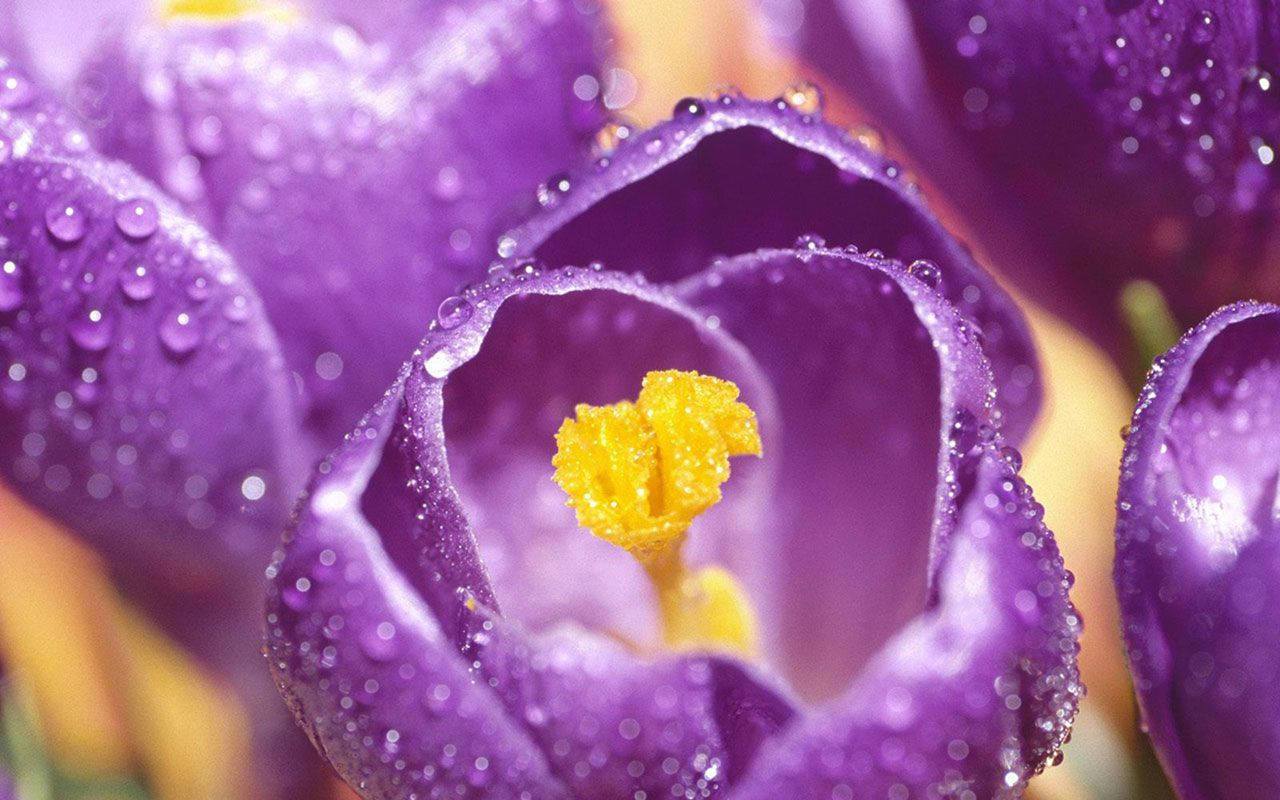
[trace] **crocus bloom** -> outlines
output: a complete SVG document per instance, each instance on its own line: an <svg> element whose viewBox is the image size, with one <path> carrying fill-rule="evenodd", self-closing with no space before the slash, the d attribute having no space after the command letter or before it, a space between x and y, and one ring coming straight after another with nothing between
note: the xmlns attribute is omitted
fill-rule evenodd
<svg viewBox="0 0 1280 800"><path fill-rule="evenodd" d="M1184 323L1190 324L1223 302L1251 295L1280 296L1280 273L1275 268L1275 149L1280 141L1277 87L1269 70L1277 61L1276 17L1268 5L1225 0L885 0L765 0L775 24L812 66L852 94L944 191L1009 274L1051 306L1114 345L1117 294L1126 281L1143 276L1157 282Z"/></svg>
<svg viewBox="0 0 1280 800"><path fill-rule="evenodd" d="M1169 777L1183 800L1276 796L1280 791L1280 636L1275 620L1280 603L1280 543L1276 498L1280 459L1277 400L1280 395L1280 309L1270 305L1242 303L1222 308L1192 330L1153 367L1135 414L1125 449L1118 505L1116 577L1131 665L1147 729Z"/></svg>
<svg viewBox="0 0 1280 800"><path fill-rule="evenodd" d="M438 304L460 280L481 272L493 240L520 203L533 206L536 183L586 147L595 127L590 104L573 93L574 82L593 71L598 49L598 16L567 0L477 0L403 20L397 35L368 41L331 22L261 15L228 18L173 16L124 34L81 76L66 110L10 57L0 67L0 393L0 471L16 491L104 552L122 583L176 635L243 688L259 686L260 723L279 707L258 655L262 571L320 441L337 441L391 380ZM6 23L0 43L17 37Z"/></svg>
<svg viewBox="0 0 1280 800"><path fill-rule="evenodd" d="M610 798L621 797L1015 797L1063 744L1081 692L1075 667L1079 621L1066 593L1071 582L1001 427L995 388L1000 380L1004 424L1018 436L1033 415L1035 386L1023 324L1007 298L937 224L893 166L818 119L808 102L765 104L730 96L680 102L674 120L627 139L592 165L554 181L541 214L497 240L506 260L451 300L386 395L316 472L271 572L267 622L269 657L282 692L321 751L364 797ZM678 556L693 567L724 567L742 593L729 603L755 620L761 645L693 647L671 635L662 577L632 555L688 524ZM716 378L686 416L664 419L651 382L691 373ZM758 450L763 458L735 458L719 504L672 507L672 488L719 496L717 459ZM690 482L653 487L669 468L639 467L676 451ZM553 472L587 525L613 543L579 529ZM745 427L739 401L754 414L760 442Z"/></svg>

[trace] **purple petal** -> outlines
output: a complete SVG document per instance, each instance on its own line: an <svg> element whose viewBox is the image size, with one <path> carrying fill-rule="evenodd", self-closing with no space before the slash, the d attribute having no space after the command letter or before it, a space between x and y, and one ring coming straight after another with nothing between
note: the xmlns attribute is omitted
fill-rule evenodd
<svg viewBox="0 0 1280 800"><path fill-rule="evenodd" d="M732 259L685 282L679 291L691 304L711 315L752 353L778 399L778 422L772 431L764 427L766 460L774 476L773 492L748 540L728 539L716 557L752 577L753 594L766 595L778 614L765 620L766 634L790 680L808 697L829 697L840 692L878 649L925 607L932 548L931 531L940 486L938 458L958 403L986 421L990 372L970 327L943 362L934 339L958 335L944 326L961 324L948 303L898 265L836 251L816 250L768 251ZM814 619L840 619L841 623L814 631Z"/></svg>
<svg viewBox="0 0 1280 800"><path fill-rule="evenodd" d="M530 266L503 273L457 299L464 312L428 336L391 391L316 475L298 521L274 567L268 611L268 646L277 679L305 728L346 779L374 798L433 792L500 798L527 792L536 797L610 798L640 789L657 798L677 789L712 796L748 766L759 744L791 718L791 706L779 693L730 660L697 655L649 660L578 623L581 618L620 637L632 633L584 610L564 609L559 621L528 603L596 572L613 578L594 602L620 597L629 605L654 607L634 564L599 553L551 549L578 532L568 509L548 496L553 430L577 402L609 402L631 392L651 368L696 368L742 381L744 393L768 401L743 351L666 293L617 274L575 268L542 274ZM541 549L544 573L487 568ZM498 531L476 523L500 509L499 495L509 506Z"/></svg>
<svg viewBox="0 0 1280 800"><path fill-rule="evenodd" d="M1008 295L975 263L971 255L941 227L897 165L859 145L845 133L783 103L759 103L728 95L717 100L682 101L673 120L641 133L634 133L588 170L550 180L539 194L545 208L541 215L498 241L501 255L531 255L552 264L602 262L614 270L640 270L652 281L676 281L701 270L715 257L749 252L761 247L789 247L820 243L880 249L907 262L921 258L924 271L937 270L943 293L981 326L995 367L1008 436L1016 442L1025 434L1038 408L1040 392L1030 334Z"/></svg>
<svg viewBox="0 0 1280 800"><path fill-rule="evenodd" d="M1016 456L992 425L991 377L973 327L933 289L897 264L816 248L798 253L769 251L732 260L681 285L680 295L713 317L751 352L777 395L782 436L771 450L778 478L758 547L774 581L761 595L781 606L769 634L790 680L806 695L840 696L766 746L740 793L745 797L926 796L969 788L980 797L1008 796L1053 756L1068 731L1080 692L1075 656L1080 623L1066 596L1069 579L1029 490L1016 474Z"/></svg>
<svg viewBox="0 0 1280 800"><path fill-rule="evenodd" d="M1009 268L1008 275L1115 346L1116 293L1126 280L1143 276L1158 281L1185 322L1194 321L1221 302L1248 294L1278 295L1280 289L1271 254L1274 243L1274 148L1280 140L1280 116L1268 66L1276 63L1280 19L1264 4L1212 0L1053 0L1036 4L1035 11L1007 0L894 0L873 4L851 0L808 0L800 16L775 15L781 31L792 31L802 55L879 119L975 226L984 247Z"/></svg>
<svg viewBox="0 0 1280 800"><path fill-rule="evenodd" d="M595 117L571 89L576 77L594 71L597 15L580 12L571 0L501 1L451 9L409 59L358 39L349 29L318 23L249 19L223 24L173 22L146 29L109 51L85 73L82 82L99 88L100 104L87 112L102 126L95 134L106 151L124 158L159 181L209 225L254 281L284 345L286 359L306 388L309 427L321 442L334 442L354 424L394 375L442 301L459 284L477 277L494 238L541 177L581 152Z"/></svg>
<svg viewBox="0 0 1280 800"><path fill-rule="evenodd" d="M224 251L147 181L88 150L87 138L19 72L11 71L3 85L7 104L0 127L0 194L8 208L0 221L0 456L4 478L28 499L88 539L118 567L125 582L194 592L257 573L300 480L300 435L291 388L275 339L256 296Z"/></svg>
<svg viewBox="0 0 1280 800"><path fill-rule="evenodd" d="M1280 539L1276 508L1277 479L1280 474L1280 420L1275 403L1280 386L1280 308L1243 302L1220 310L1194 329L1153 367L1133 420L1124 455L1118 505L1116 578L1130 659L1146 728L1182 800L1274 795L1280 789L1280 635L1274 622L1280 610Z"/></svg>
<svg viewBox="0 0 1280 800"><path fill-rule="evenodd" d="M279 760L261 782L265 792L289 785L300 790L309 762L305 745L279 709L256 650L261 610L261 570L303 480L306 452L289 375L259 299L230 259L181 209L125 166L89 151L85 134L22 75L10 70L4 83L10 107L0 110L0 196L7 210L0 220L0 469L7 484L104 553L117 580L132 596L256 709L254 737L264 760Z"/></svg>
<svg viewBox="0 0 1280 800"><path fill-rule="evenodd" d="M0 766L0 800L17 800L13 784L5 770Z"/></svg>
<svg viewBox="0 0 1280 800"><path fill-rule="evenodd" d="M956 507L942 518L927 609L892 640L842 698L793 725L762 748L743 784L731 795L736 800L784 797L811 800L863 797L971 797L1000 799L1020 797L1029 777L1057 759L1082 693L1075 662L1080 624L1066 594L1070 579L1027 487L1000 451L998 437L955 456Z"/></svg>
<svg viewBox="0 0 1280 800"><path fill-rule="evenodd" d="M18 24L16 15L11 4L7 3L0 7L0 55L10 64L28 67L28 56L21 30Z"/></svg>

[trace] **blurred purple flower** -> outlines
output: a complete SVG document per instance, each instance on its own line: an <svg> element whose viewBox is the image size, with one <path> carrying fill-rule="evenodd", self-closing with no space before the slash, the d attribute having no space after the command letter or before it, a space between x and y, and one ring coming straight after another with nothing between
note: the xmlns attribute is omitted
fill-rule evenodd
<svg viewBox="0 0 1280 800"><path fill-rule="evenodd" d="M1124 630L1145 724L1166 771L1183 800L1219 800L1280 795L1280 631L1275 622L1280 603L1280 530L1276 499L1280 462L1280 308L1243 302L1220 310L1185 335L1176 347L1156 362L1136 411L1124 455L1118 505L1116 580L1124 619Z"/></svg>
<svg viewBox="0 0 1280 800"><path fill-rule="evenodd" d="M61 104L20 66L18 29L0 19L0 44L14 48L0 69L0 475L22 495L105 554L118 580L177 637L238 685L264 725L279 705L259 657L263 570L310 464L375 401L450 290L479 272L494 238L544 175L584 151L599 121L572 89L576 79L595 70L601 37L598 15L566 0L476 0L400 21L417 38L367 39L331 23L260 15L231 19L168 18L122 32L85 69Z"/></svg>
<svg viewBox="0 0 1280 800"><path fill-rule="evenodd" d="M1274 269L1277 247L1276 147L1280 147L1280 91L1271 72L1280 60L1280 17L1271 4L1212 0L1052 0L1030 4L1005 0L764 0L775 28L792 42L807 61L850 94L924 167L1008 274L1051 308L1073 319L1113 349L1121 343L1115 327L1120 287L1133 278L1150 278L1160 286L1183 323L1191 324L1218 305L1245 296L1280 297L1280 270Z"/></svg>
<svg viewBox="0 0 1280 800"><path fill-rule="evenodd" d="M680 101L674 121L628 135L588 167L549 182L541 214L497 240L507 262L441 306L439 318L381 402L318 469L270 574L267 651L282 692L319 749L364 797L592 798L693 796L742 798L1016 797L1064 742L1082 691L1075 666L1079 621L1066 593L1071 581L1001 429L995 382L1012 387L1005 419L1016 440L1029 424L1037 396L1025 325L1008 299L939 226L890 164L803 110L727 97ZM705 560L731 567L758 605L765 649L761 664L703 652L639 655L654 638L652 595L639 566L624 552L579 530L550 478L556 428L577 402L608 403L632 394L647 371L688 368L734 380L758 415L766 458L736 469L722 504L696 524L689 545ZM910 264L846 245L856 242L902 255Z"/></svg>

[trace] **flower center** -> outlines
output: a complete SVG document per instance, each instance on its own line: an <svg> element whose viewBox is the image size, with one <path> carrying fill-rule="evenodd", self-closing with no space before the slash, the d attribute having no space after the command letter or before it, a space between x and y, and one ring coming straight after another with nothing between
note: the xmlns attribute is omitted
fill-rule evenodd
<svg viewBox="0 0 1280 800"><path fill-rule="evenodd" d="M692 568L682 559L681 550L691 521L721 499L720 485L730 477L729 457L762 452L754 411L737 399L740 391L734 383L694 372L670 370L647 373L636 401L603 406L576 405L575 418L565 419L556 435L555 482L564 490L580 524L597 536L630 552L645 569L657 592L665 642L675 648L717 647L753 656L756 651L756 620L743 589L729 572L719 567Z"/></svg>

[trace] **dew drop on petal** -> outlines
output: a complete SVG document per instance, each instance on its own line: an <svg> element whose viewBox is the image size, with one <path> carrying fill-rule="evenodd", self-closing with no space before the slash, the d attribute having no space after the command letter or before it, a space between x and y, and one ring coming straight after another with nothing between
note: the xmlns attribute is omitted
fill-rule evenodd
<svg viewBox="0 0 1280 800"><path fill-rule="evenodd" d="M115 212L115 222L121 233L128 237L136 239L144 239L152 235L157 229L159 222L159 214L155 205L151 200L144 198L133 198L119 204Z"/></svg>
<svg viewBox="0 0 1280 800"><path fill-rule="evenodd" d="M706 109L702 101L694 98L684 98L677 102L673 110L673 115L677 117L686 116L700 116L704 114Z"/></svg>
<svg viewBox="0 0 1280 800"><path fill-rule="evenodd" d="M20 71L12 67L0 69L0 108L12 109L21 107L32 101L35 97L35 88L29 79Z"/></svg>
<svg viewBox="0 0 1280 800"><path fill-rule="evenodd" d="M51 204L45 211L45 224L50 235L56 240L65 244L73 244L79 241L85 234L86 224L84 213L73 203L66 201L61 201Z"/></svg>
<svg viewBox="0 0 1280 800"><path fill-rule="evenodd" d="M69 323L68 329L70 337L75 344L86 351L97 352L104 350L110 344L113 332L113 324L111 319L100 307L89 305L79 310Z"/></svg>
<svg viewBox="0 0 1280 800"><path fill-rule="evenodd" d="M1210 44L1217 37L1218 27L1218 20L1211 11L1205 10L1197 14L1192 23L1190 31L1190 38L1193 43L1202 46Z"/></svg>
<svg viewBox="0 0 1280 800"><path fill-rule="evenodd" d="M0 313L6 313L14 311L22 304L23 296L21 281L21 272L13 260L5 260L0 266Z"/></svg>
<svg viewBox="0 0 1280 800"><path fill-rule="evenodd" d="M459 296L450 296L441 302L437 311L437 321L441 329L447 330L455 328L469 320L474 312L474 307L466 298Z"/></svg>
<svg viewBox="0 0 1280 800"><path fill-rule="evenodd" d="M121 272L119 280L122 292L130 299L141 302L149 299L153 296L155 289L155 283L151 269L144 264L137 264L136 266L128 267Z"/></svg>
<svg viewBox="0 0 1280 800"><path fill-rule="evenodd" d="M926 285L932 288L936 288L939 284L941 280L941 271L932 261L921 259L911 263L908 268L908 272Z"/></svg>
<svg viewBox="0 0 1280 800"><path fill-rule="evenodd" d="M195 319L189 312L181 311L166 317L161 323L159 329L159 336L163 345L172 355L181 356L189 354L198 347L202 339L202 333Z"/></svg>

